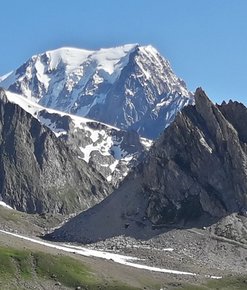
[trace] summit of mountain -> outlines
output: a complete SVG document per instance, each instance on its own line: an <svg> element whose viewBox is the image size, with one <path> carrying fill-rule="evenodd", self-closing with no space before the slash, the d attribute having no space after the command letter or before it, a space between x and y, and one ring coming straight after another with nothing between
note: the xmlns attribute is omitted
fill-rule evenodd
<svg viewBox="0 0 247 290"><path fill-rule="evenodd" d="M123 46L92 51L67 47L45 52L32 57L14 71L0 78L0 86L14 93L20 94L46 107L72 114L96 120L123 129L134 129L142 136L154 140L174 119L177 112L187 105L193 103L193 94L188 91L184 82L174 74L168 61L151 45L143 46L136 44L123 45Z"/></svg>

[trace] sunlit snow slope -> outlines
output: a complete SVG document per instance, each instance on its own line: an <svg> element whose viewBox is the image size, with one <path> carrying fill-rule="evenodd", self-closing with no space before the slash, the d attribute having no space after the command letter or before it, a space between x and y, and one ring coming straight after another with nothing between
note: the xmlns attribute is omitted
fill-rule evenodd
<svg viewBox="0 0 247 290"><path fill-rule="evenodd" d="M140 46L136 44L131 44L118 47L93 51L71 48L62 48L33 56L24 64L12 72L0 78L0 86L13 92L18 93L46 107L89 118L124 129L136 129L143 137L155 138L171 123L177 112L187 105L193 102L193 96L187 89L185 83L174 74L168 61L161 56L156 49L151 46Z"/></svg>

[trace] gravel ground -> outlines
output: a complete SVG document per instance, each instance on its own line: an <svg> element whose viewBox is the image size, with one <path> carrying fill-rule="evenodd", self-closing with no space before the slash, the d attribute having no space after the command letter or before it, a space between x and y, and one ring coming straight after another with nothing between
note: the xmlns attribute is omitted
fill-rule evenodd
<svg viewBox="0 0 247 290"><path fill-rule="evenodd" d="M105 250L137 257L141 259L141 263L158 267L198 273L204 275L224 276L228 274L246 274L247 262L247 243L239 243L240 238L235 235L235 239L230 239L223 236L216 235L215 232L218 228L225 225L225 220L223 220L216 225L201 229L196 228L186 229L176 229L170 230L165 233L155 236L151 239L144 241L136 240L132 238L121 236L112 238L92 244L86 246L94 249ZM234 226L236 218L236 214L231 220ZM247 224L247 218L244 222ZM229 225L229 216L228 223Z"/></svg>

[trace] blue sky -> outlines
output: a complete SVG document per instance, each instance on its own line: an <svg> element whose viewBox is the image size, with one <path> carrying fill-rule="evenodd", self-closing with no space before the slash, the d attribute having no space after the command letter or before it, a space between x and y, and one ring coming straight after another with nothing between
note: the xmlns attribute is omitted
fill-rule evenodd
<svg viewBox="0 0 247 290"><path fill-rule="evenodd" d="M31 56L37 53L63 46L69 46L92 49L115 46L127 43L151 44L157 48L163 56L169 60L176 74L185 80L189 89L194 91L196 87L202 86L213 100L217 102L230 98L247 103L247 9L247 0L241 0L88 0L7 0L2 0L1 5L0 28L1 43L0 48L0 76L16 68Z"/></svg>

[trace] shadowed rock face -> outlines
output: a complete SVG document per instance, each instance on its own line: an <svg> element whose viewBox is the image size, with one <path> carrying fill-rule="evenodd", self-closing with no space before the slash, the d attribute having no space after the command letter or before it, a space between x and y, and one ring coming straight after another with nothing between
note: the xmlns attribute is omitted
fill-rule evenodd
<svg viewBox="0 0 247 290"><path fill-rule="evenodd" d="M80 210L88 208L101 200L109 193L110 189L104 179L97 171L92 169L83 160L79 160L76 154L74 153L47 128L16 104L9 103L6 98L4 91L0 90L0 196L3 201L16 209L30 213L54 212L65 213L73 213Z"/></svg>
<svg viewBox="0 0 247 290"><path fill-rule="evenodd" d="M231 101L227 104L223 102L221 106L218 106L219 109L224 116L234 127L237 130L240 141L244 143L247 143L247 131L246 127L247 121L247 108L241 103L234 101L235 102Z"/></svg>
<svg viewBox="0 0 247 290"><path fill-rule="evenodd" d="M149 204L147 210L148 216L153 223L161 223L174 222L183 219L197 218L205 213L214 217L221 217L230 212L238 211L247 205L247 155L246 130L241 123L247 118L247 110L243 105L232 103L216 107L212 103L201 89L196 90L195 105L184 109L177 117L175 121L155 144L147 163L143 170L144 186L149 193Z"/></svg>
<svg viewBox="0 0 247 290"><path fill-rule="evenodd" d="M189 106L183 109L173 122L155 143L151 149L148 156L131 175L129 175L118 189L104 201L91 209L79 215L49 236L61 240L70 240L83 242L92 241L122 234L138 237L146 238L155 234L150 228L151 225L164 225L182 223L204 219L204 222L214 219L218 219L234 212L238 212L247 207L247 155L246 130L239 122L247 119L247 111L243 105L232 103L216 107L208 98L202 89L197 89L195 96L195 106ZM241 116L240 120L235 116Z"/></svg>

